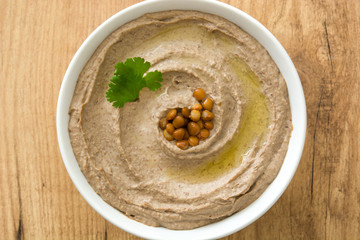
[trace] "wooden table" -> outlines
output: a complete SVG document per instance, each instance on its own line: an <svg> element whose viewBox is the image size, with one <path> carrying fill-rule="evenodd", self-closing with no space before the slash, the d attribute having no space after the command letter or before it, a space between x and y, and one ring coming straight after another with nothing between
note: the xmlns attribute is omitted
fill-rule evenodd
<svg viewBox="0 0 360 240"><path fill-rule="evenodd" d="M136 0L83 0L79 1L63 0L44 1L38 0L0 0L0 50L1 54L0 83L0 226L0 239L138 239L107 222L86 203L70 180L59 153L56 132L56 105L61 82L70 60L86 37L102 22L120 10L140 1ZM301 162L293 180L279 201L260 219L245 229L224 239L360 239L360 59L360 0L342 1L329 0L317 1L277 0L273 1L251 0L242 1L230 0L224 1L246 12L264 24L281 42L294 62L302 82L307 103L308 123L306 142Z"/></svg>

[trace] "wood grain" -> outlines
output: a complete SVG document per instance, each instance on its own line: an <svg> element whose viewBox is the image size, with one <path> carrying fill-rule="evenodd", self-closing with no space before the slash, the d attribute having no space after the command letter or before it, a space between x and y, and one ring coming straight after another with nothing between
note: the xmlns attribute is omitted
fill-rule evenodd
<svg viewBox="0 0 360 240"><path fill-rule="evenodd" d="M136 0L81 0L77 1L63 0L46 1L0 0L0 50L1 54L0 83L0 239L140 239L119 229L106 221L85 202L71 181L62 162L57 143L55 118L58 93L66 68L79 46L98 25L118 11L140 1ZM245 229L223 239L360 239L360 233L360 93L360 4L359 0L339 1L332 0L314 1L309 0L299 1L276 0L272 1L252 0L240 1L224 1L246 12L257 19L275 35L290 55L299 73L303 86L307 103L308 125L305 148L301 162L293 180L279 201L260 219Z"/></svg>

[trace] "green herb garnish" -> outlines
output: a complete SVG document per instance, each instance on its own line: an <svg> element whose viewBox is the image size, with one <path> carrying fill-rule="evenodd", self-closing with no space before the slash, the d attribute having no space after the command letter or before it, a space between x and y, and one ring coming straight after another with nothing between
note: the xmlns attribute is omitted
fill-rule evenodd
<svg viewBox="0 0 360 240"><path fill-rule="evenodd" d="M139 97L139 93L142 88L146 87L153 91L159 89L163 80L162 73L156 70L152 72L148 72L144 77L144 75L151 65L145 59L138 57L129 58L124 62L119 62L115 65L115 69L114 75L110 81L108 90L106 93L106 97L109 102L111 102L114 107L122 108L126 102L131 102L136 101Z"/></svg>

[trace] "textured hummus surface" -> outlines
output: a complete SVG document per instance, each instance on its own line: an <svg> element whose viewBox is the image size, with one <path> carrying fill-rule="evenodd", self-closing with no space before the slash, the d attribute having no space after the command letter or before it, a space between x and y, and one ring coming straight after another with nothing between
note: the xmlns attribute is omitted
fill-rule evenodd
<svg viewBox="0 0 360 240"><path fill-rule="evenodd" d="M94 190L108 203L129 217L151 226L161 226L173 229L191 229L218 221L237 212L256 200L275 178L285 157L292 128L287 86L278 68L265 49L252 37L232 23L218 16L194 11L167 11L148 14L124 25L110 35L101 43L80 74L69 111L70 118L69 127L70 138L75 156L83 173ZM192 148L181 150L172 142L165 140L158 126L159 119L170 109L178 107L189 107L195 103L192 93L196 87L202 87L214 102L214 127L209 138ZM152 91L146 88L142 89L138 101L125 104L121 109L114 108L104 97L116 63L131 57L143 57L152 64L149 71L158 70L162 72L164 81L160 90Z"/></svg>

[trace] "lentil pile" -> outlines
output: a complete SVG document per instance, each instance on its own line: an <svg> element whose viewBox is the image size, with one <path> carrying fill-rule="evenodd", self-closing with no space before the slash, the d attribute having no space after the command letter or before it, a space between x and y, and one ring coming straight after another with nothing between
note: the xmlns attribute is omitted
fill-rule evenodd
<svg viewBox="0 0 360 240"><path fill-rule="evenodd" d="M172 109L168 111L165 117L161 118L159 122L159 126L163 131L163 136L169 141L176 140L176 146L185 151L188 147L197 146L201 140L205 140L210 136L210 132L214 127L212 120L214 119L214 115L211 111L213 107L213 102L210 98L206 97L206 94L204 90L198 87L193 93L193 97L200 102L195 104L189 108L187 107Z"/></svg>

